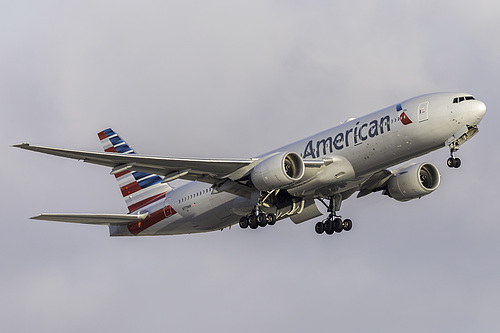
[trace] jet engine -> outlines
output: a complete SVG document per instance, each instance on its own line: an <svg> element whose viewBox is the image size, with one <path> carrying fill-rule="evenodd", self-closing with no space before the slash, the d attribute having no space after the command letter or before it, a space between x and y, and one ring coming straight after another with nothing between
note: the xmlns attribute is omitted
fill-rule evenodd
<svg viewBox="0 0 500 333"><path fill-rule="evenodd" d="M416 164L402 170L388 180L386 194L399 201L407 201L418 198L431 193L436 190L440 183L440 175L438 169L433 164L428 163Z"/></svg>
<svg viewBox="0 0 500 333"><path fill-rule="evenodd" d="M251 177L252 182L258 190L263 191L279 189L298 181L303 177L305 169L304 163L302 159L298 154L291 152L287 153L278 153L267 157L252 170Z"/></svg>

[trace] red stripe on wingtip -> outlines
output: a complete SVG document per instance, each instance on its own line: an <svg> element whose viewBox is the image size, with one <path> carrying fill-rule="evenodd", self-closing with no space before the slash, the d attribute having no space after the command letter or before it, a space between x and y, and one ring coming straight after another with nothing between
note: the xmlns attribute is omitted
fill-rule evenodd
<svg viewBox="0 0 500 333"><path fill-rule="evenodd" d="M107 137L104 131L100 132L98 134L100 140L102 140L106 138L107 138Z"/></svg>
<svg viewBox="0 0 500 333"><path fill-rule="evenodd" d="M110 147L106 149L105 148L105 152L107 152L118 153L113 145L112 147Z"/></svg>

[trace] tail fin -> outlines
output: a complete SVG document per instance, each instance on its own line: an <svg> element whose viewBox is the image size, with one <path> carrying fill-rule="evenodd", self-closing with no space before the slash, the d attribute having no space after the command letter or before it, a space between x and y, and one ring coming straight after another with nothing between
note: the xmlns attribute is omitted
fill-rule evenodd
<svg viewBox="0 0 500 333"><path fill-rule="evenodd" d="M165 197L165 194L173 189L166 183L162 183L162 178L158 175L139 172L135 171L131 171L125 168L123 171L118 171L114 175L118 183L129 212L133 212L155 201L160 200ZM98 133L98 135L105 152L109 152L123 154L135 154L135 152L125 141L121 139L119 135L110 128Z"/></svg>

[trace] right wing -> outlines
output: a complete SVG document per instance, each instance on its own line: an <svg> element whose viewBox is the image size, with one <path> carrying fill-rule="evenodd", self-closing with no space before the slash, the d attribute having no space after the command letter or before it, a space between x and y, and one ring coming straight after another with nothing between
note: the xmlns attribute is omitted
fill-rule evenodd
<svg viewBox="0 0 500 333"><path fill-rule="evenodd" d="M374 173L365 180L360 186L359 192L357 196L358 198L363 197L371 193L387 189L387 184L390 178L397 174L401 171L411 166L415 165L415 163L410 163L412 164L407 164L400 167L396 169L391 170L387 169L384 169Z"/></svg>

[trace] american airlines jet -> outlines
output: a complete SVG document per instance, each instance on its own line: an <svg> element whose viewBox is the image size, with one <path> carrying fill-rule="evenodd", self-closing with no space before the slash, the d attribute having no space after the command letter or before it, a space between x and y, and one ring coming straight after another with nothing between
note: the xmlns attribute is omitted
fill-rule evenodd
<svg viewBox="0 0 500 333"><path fill-rule="evenodd" d="M478 126L486 111L485 104L466 93L436 93L416 97L359 118L349 120L338 126L254 158L240 158L232 159L159 157L138 155L113 129L106 129L98 134L105 153L43 147L22 143L14 146L24 149L110 167L111 173L117 180L128 210L128 214L81 214L55 213L38 215L31 219L104 225L109 226L110 236L170 235L205 232L223 229L237 223L243 228L257 229L289 217L296 224L322 216L317 203L326 205L328 216L315 224L315 231L319 234L325 233L329 235L351 230L353 222L338 215L342 202L356 193L358 198L380 190L383 194L402 202L428 195L438 188L441 174L432 163L408 164L394 169L390 168L443 147L449 147L450 156L447 160L448 167L458 168L462 162L455 155L459 147L478 132ZM177 179L192 181L175 189L168 183Z"/></svg>

